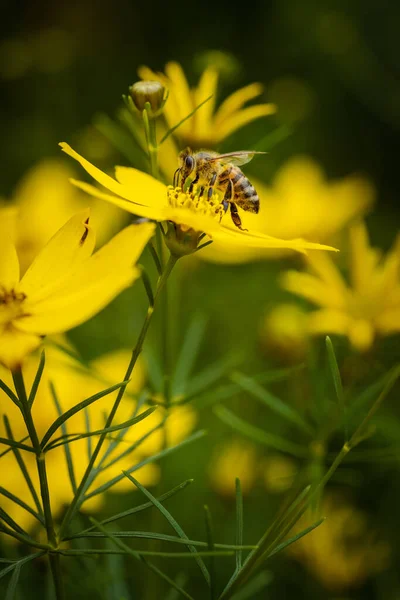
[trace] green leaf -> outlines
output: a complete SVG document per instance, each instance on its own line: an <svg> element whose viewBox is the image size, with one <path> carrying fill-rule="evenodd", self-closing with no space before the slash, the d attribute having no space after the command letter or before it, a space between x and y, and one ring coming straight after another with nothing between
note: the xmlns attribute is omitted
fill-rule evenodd
<svg viewBox="0 0 400 600"><path fill-rule="evenodd" d="M279 451L284 452L297 457L308 457L309 453L308 449L288 441L284 438L264 431L243 420L234 413L222 405L218 405L213 410L217 417L223 422L250 439L261 444Z"/></svg>
<svg viewBox="0 0 400 600"><path fill-rule="evenodd" d="M22 564L18 563L15 568L13 572L8 586L7 589L5 600L14 600L16 595L17 587L19 580L21 569L21 565Z"/></svg>
<svg viewBox="0 0 400 600"><path fill-rule="evenodd" d="M337 399L340 411L342 416L344 432L345 441L349 440L348 439L348 428L346 408L343 387L339 369L335 353L332 342L329 336L325 338L328 357L329 366L333 381Z"/></svg>
<svg viewBox="0 0 400 600"><path fill-rule="evenodd" d="M72 456L70 448L68 444L64 444L64 452L66 460L68 473L71 485L72 490L74 495L76 494L77 488L76 480ZM60 419L63 413L54 385L52 381L49 382L50 392L57 411ZM66 423L62 421L61 426L61 430L64 436L69 436L67 429Z"/></svg>
<svg viewBox="0 0 400 600"><path fill-rule="evenodd" d="M80 411L94 402L102 398L120 388L127 385L129 383L129 379L120 383L114 385L90 397L79 403L67 411L60 417L57 418L55 422L51 425L43 437L41 444L42 450L46 445L47 443L58 428L70 418Z"/></svg>
<svg viewBox="0 0 400 600"><path fill-rule="evenodd" d="M146 465L157 461L162 458L203 437L207 433L201 430L174 446L167 448L154 455L151 456L144 459L128 470L127 473L133 473ZM106 491L123 479L126 475L122 474L113 478L106 483L100 486L91 492L85 495L82 502L88 499Z"/></svg>
<svg viewBox="0 0 400 600"><path fill-rule="evenodd" d="M299 413L290 406L272 394L251 378L237 372L232 375L231 379L243 389L259 400L274 412L292 424L296 425L302 432L312 436L314 435L314 431Z"/></svg>
<svg viewBox="0 0 400 600"><path fill-rule="evenodd" d="M114 543L118 547L126 553L132 556L136 559L142 562L155 573L165 581L172 587L178 591L182 596L188 600L193 600L195 599L191 596L184 590L177 585L177 584L154 565L148 561L141 555L130 548L125 544L119 540L109 535L107 531L93 519L92 520L104 533L108 534L108 536Z"/></svg>
<svg viewBox="0 0 400 600"><path fill-rule="evenodd" d="M293 133L293 129L287 125L282 125L270 132L259 141L255 144L253 144L253 148L258 151L268 151L283 141L284 141Z"/></svg>
<svg viewBox="0 0 400 600"><path fill-rule="evenodd" d="M186 121L190 118L207 102L214 96L212 95L211 95L208 97L198 105L197 105L193 111L192 111L180 121L166 132L164 136L161 139L159 143L160 147L167 138Z"/></svg>
<svg viewBox="0 0 400 600"><path fill-rule="evenodd" d="M215 548L214 539L213 526L212 521L211 514L207 505L204 506L207 537L207 543L209 551L213 552ZM210 599L214 600L216 596L216 573L214 556L210 556L209 566L210 565L209 571L210 581Z"/></svg>
<svg viewBox="0 0 400 600"><path fill-rule="evenodd" d="M21 410L21 406L20 402L18 398L14 393L6 384L3 380L0 379L0 389L2 389L13 403Z"/></svg>
<svg viewBox="0 0 400 600"><path fill-rule="evenodd" d="M267 559L274 555L284 550L290 545L294 543L321 525L327 518L323 517L310 526L306 528L299 533L286 540L278 545L268 554Z"/></svg>
<svg viewBox="0 0 400 600"><path fill-rule="evenodd" d="M180 588L184 588L184 587L187 583L189 578L187 574L183 572L180 572L175 578L175 582ZM167 594L167 595L164 600L178 600L179 596L179 592L174 588L171 588Z"/></svg>
<svg viewBox="0 0 400 600"><path fill-rule="evenodd" d="M18 566L20 568L25 564L31 561L44 555L47 551L43 550L29 555L20 560L14 561L6 567L0 571L0 579L6 575L8 573L12 571Z"/></svg>
<svg viewBox="0 0 400 600"><path fill-rule="evenodd" d="M188 537L180 526L165 507L143 486L131 475L127 471L123 471L124 475L148 498L165 518L180 537L185 540L188 541ZM210 576L203 560L199 557L195 555L195 559L208 585L210 585ZM190 552L196 555L197 551L195 547L189 543L187 545L187 547Z"/></svg>
<svg viewBox="0 0 400 600"><path fill-rule="evenodd" d="M39 362L37 371L31 388L28 399L28 402L31 408L32 407L40 384L43 372L45 365L45 352L46 351L42 350Z"/></svg>
<svg viewBox="0 0 400 600"><path fill-rule="evenodd" d="M9 446L9 450L15 449L19 449L27 451L33 453L35 452L33 448L24 444L20 441L12 440L5 438L0 437L0 444L4 445ZM4 455L8 451L6 451L1 454L0 453L0 457ZM29 436L28 436L24 438L25 440L29 438Z"/></svg>
<svg viewBox="0 0 400 600"><path fill-rule="evenodd" d="M244 529L243 514L243 499L240 480L238 477L235 481L236 503L236 545L241 546L243 545L243 533ZM238 550L235 554L236 554L236 570L240 570L242 563L242 550Z"/></svg>
<svg viewBox="0 0 400 600"><path fill-rule="evenodd" d="M105 433L110 433L129 428L146 418L158 408L156 407L151 407L139 415L132 418L122 423L102 429L89 432L79 433L71 433L63 435L49 443L44 450L47 451L63 445L69 444L75 441L92 437L96 435L101 435Z"/></svg>
<svg viewBox="0 0 400 600"><path fill-rule="evenodd" d="M190 375L194 366L206 328L207 320L203 314L197 314L188 326L172 379L172 397L177 396L185 393Z"/></svg>
<svg viewBox="0 0 400 600"><path fill-rule="evenodd" d="M33 516L41 523L43 524L43 520L42 518L38 513L22 500L12 493L7 490L1 486L0 487L0 495L2 495L7 498L11 500L16 504L28 512Z"/></svg>
<svg viewBox="0 0 400 600"><path fill-rule="evenodd" d="M271 571L263 571L258 574L244 586L238 592L232 596L232 600L252 600L263 589L273 581L273 575Z"/></svg>
<svg viewBox="0 0 400 600"><path fill-rule="evenodd" d="M37 510L37 513L43 525L44 525L44 520L42 508L38 495L27 468L25 462L18 449L14 446L13 452L22 474L26 482ZM10 423L8 418L5 414L3 418L6 431L9 441L15 441L13 435Z"/></svg>

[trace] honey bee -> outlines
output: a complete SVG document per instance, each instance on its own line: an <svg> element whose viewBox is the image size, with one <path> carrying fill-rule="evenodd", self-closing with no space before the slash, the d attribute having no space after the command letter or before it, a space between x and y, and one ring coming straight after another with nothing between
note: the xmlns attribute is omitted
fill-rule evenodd
<svg viewBox="0 0 400 600"><path fill-rule="evenodd" d="M254 187L239 167L251 161L255 154L265 154L264 152L248 151L240 151L223 154L219 154L215 152L202 150L194 153L189 147L179 154L179 166L174 175L174 187L180 182L182 189L189 175L194 174L188 191L192 193L195 183L200 187L200 197L204 194L206 187L209 200L215 188L225 193L222 202L225 213L230 208L231 217L235 226L244 231L237 207L256 214L259 212L260 200Z"/></svg>

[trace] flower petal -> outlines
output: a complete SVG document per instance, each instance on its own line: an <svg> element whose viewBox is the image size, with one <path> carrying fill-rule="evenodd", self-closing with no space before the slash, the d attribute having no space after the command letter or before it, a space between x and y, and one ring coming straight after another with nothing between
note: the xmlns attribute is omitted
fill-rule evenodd
<svg viewBox="0 0 400 600"><path fill-rule="evenodd" d="M63 282L67 274L92 254L95 243L95 233L89 224L89 208L74 216L54 235L33 262L20 282L19 291L25 294L30 302L37 301L47 296Z"/></svg>
<svg viewBox="0 0 400 600"><path fill-rule="evenodd" d="M136 225L131 225L120 232L107 244L76 270L57 291L55 295L31 306L27 302L26 309L30 314L15 321L15 326L24 331L37 332L44 334L61 332L71 328L83 322L93 316L103 308L118 294L140 276L140 271L133 267L153 233L155 228L154 224L147 223Z"/></svg>
<svg viewBox="0 0 400 600"><path fill-rule="evenodd" d="M11 325L0 332L0 362L9 368L14 369L21 365L25 356L27 355L40 345L41 340L38 335L22 332L16 329Z"/></svg>
<svg viewBox="0 0 400 600"><path fill-rule="evenodd" d="M163 220L164 211L161 211L159 207L146 206L137 204L131 201L109 194L102 192L97 188L90 184L84 182L71 179L72 184L86 192L92 196L105 200L127 211L140 217L147 218L153 220ZM166 195L166 187L165 190Z"/></svg>
<svg viewBox="0 0 400 600"><path fill-rule="evenodd" d="M116 166L115 169L116 179L126 188L131 188L134 192L139 204L154 207L162 207L167 204L166 191L165 185L150 175L139 170L128 167Z"/></svg>
<svg viewBox="0 0 400 600"><path fill-rule="evenodd" d="M259 83L253 83L236 91L225 99L218 109L215 115L215 124L218 128L225 119L231 116L243 107L242 106L248 101L251 100L260 95L263 91L263 86Z"/></svg>
<svg viewBox="0 0 400 600"><path fill-rule="evenodd" d="M19 280L19 263L17 253L14 245L7 231L3 231L0 236L0 290L4 287L6 291L12 290L17 284Z"/></svg>
<svg viewBox="0 0 400 600"><path fill-rule="evenodd" d="M325 309L317 310L312 312L307 315L307 329L312 334L328 334L347 335L349 326L350 318L345 312L334 309L327 308Z"/></svg>
<svg viewBox="0 0 400 600"><path fill-rule="evenodd" d="M336 293L322 281L316 277L308 273L295 271L288 271L282 275L281 280L282 286L287 290L308 300L316 305L340 310L345 308L345 299L340 293Z"/></svg>
<svg viewBox="0 0 400 600"><path fill-rule="evenodd" d="M259 104L261 105L256 105L243 109L224 120L217 130L219 139L224 139L243 126L259 118L273 114L276 112L276 106L273 104Z"/></svg>
<svg viewBox="0 0 400 600"><path fill-rule="evenodd" d="M212 96L194 115L195 132L194 136L205 139L212 138L214 131L212 118L214 113L218 79L218 73L215 68L209 67L203 72L197 88L193 93L194 97L194 106L198 106L208 98Z"/></svg>

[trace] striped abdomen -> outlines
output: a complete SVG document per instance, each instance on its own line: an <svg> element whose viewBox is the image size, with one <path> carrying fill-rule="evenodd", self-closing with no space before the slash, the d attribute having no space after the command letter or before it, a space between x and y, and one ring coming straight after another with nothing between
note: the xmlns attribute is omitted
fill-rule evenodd
<svg viewBox="0 0 400 600"><path fill-rule="evenodd" d="M233 186L233 194L231 198L228 198L229 201L234 203L244 210L254 213L259 213L260 200L254 187L249 180L240 169L241 168L231 165L230 165L221 173L218 179L218 186L225 190L228 184Z"/></svg>

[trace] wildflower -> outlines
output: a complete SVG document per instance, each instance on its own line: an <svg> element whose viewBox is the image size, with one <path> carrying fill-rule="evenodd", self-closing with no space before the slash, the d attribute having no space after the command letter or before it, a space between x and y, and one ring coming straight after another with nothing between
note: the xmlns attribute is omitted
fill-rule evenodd
<svg viewBox="0 0 400 600"><path fill-rule="evenodd" d="M347 336L355 349L361 352L370 349L376 337L389 335L400 331L400 236L396 241L393 248L384 258L380 252L370 246L366 226L360 223L350 229L350 250L348 260L351 280L347 283L332 260L321 254L308 257L309 273L290 271L284 274L282 279L283 285L286 289L308 300L320 308L309 315L308 330L313 334L325 334L329 333Z"/></svg>
<svg viewBox="0 0 400 600"><path fill-rule="evenodd" d="M39 345L42 336L65 331L83 322L98 312L120 292L131 284L141 273L133 266L154 231L154 225L148 223L131 226L123 230L91 257L95 242L95 234L89 223L89 209L71 218L51 239L30 266L23 277L19 281L19 264L15 247L8 236L0 237L0 362L11 368L18 367L26 355Z"/></svg>
<svg viewBox="0 0 400 600"><path fill-rule="evenodd" d="M129 89L130 95L136 107L140 111L144 111L147 102L150 104L151 114L153 116L160 114L164 106L166 99L164 98L165 94L165 88L160 82L148 80L150 81L143 81L133 84Z"/></svg>
<svg viewBox="0 0 400 600"><path fill-rule="evenodd" d="M241 484L241 489L244 494L249 493L255 483L257 476L257 453L253 444L239 439L234 439L228 443L225 443L216 450L214 458L211 460L209 477L212 486L221 496L228 497L235 497L235 479L239 477Z"/></svg>
<svg viewBox="0 0 400 600"><path fill-rule="evenodd" d="M326 521L306 536L289 546L289 553L305 565L308 570L328 589L337 593L352 587L361 585L371 574L381 572L387 566L390 550L389 545L385 542L376 539L376 535L369 525L366 515L358 510L342 497L337 494L330 494L325 497L322 506L322 514L327 517ZM304 518L297 526L298 530L304 529L309 523Z"/></svg>
<svg viewBox="0 0 400 600"><path fill-rule="evenodd" d="M297 470L295 462L290 458L286 456L275 454L277 455L272 455L265 459L261 465L261 471L266 489L271 493L281 493L287 491L292 486Z"/></svg>
<svg viewBox="0 0 400 600"><path fill-rule="evenodd" d="M218 80L218 71L213 67L208 67L203 73L197 87L193 89L190 88L181 66L175 62L168 62L165 68L165 73L156 73L145 67L141 67L138 72L141 78L147 80L156 80L163 84L169 91L168 101L165 106L164 112L169 128L173 127L190 114L203 101L212 96L193 116L188 119L177 129L176 133L183 145L188 144L194 147L206 147L215 146L231 134L245 125L261 117L273 114L277 110L274 104L259 104L243 108L246 103L260 95L263 89L261 84L253 83L231 94L220 106L215 113L215 108Z"/></svg>
<svg viewBox="0 0 400 600"><path fill-rule="evenodd" d="M85 209L90 203L91 209L91 224L95 227L97 234L97 243L102 244L118 231L126 217L121 210L94 199L89 203L87 196L71 186L68 179L74 175L74 171L61 162L54 159L46 159L36 165L27 172L18 185L9 203L0 205L0 235L6 234L11 236L16 247L20 265L21 273L24 273L35 257L44 246L62 225L77 212Z"/></svg>
<svg viewBox="0 0 400 600"><path fill-rule="evenodd" d="M287 248L303 252L308 249L325 249L332 250L332 248L308 242L301 239L283 240L254 232L240 231L224 224L230 219L230 215L224 215L221 194L216 190L210 198L198 194L196 190L184 192L181 188L168 187L149 175L132 168L116 167L116 180L110 177L86 160L65 143L60 143L62 149L81 164L86 171L99 183L114 195L104 193L90 184L73 180L74 184L83 190L96 197L104 199L138 216L157 221L166 221L172 223L167 238L172 252L190 253L196 249L200 237L203 232L214 240L230 247L243 248L249 247L258 248ZM174 233L176 244L173 248L171 238Z"/></svg>
<svg viewBox="0 0 400 600"><path fill-rule="evenodd" d="M40 439L59 415L50 391L50 380L54 383L61 410L65 412L86 398L97 393L120 380L132 353L127 350L120 350L100 356L86 367L71 355L76 355L76 350L59 336L57 346L49 341L46 346L46 367L32 410L33 419ZM108 455L102 466L111 465L99 472L87 493L120 474L123 469L128 469L150 455L142 446L118 459L119 455L153 426L145 420L125 430L123 439L113 448L111 439L105 442L102 456ZM65 505L72 501L73 494L63 445L45 452L52 509L55 516L59 515ZM105 416L113 402L113 395L107 395L66 421L67 433L85 433L89 426L92 432L104 428ZM24 478L13 454L9 453L0 457L0 466L2 474L2 486L18 497L22 498L31 508L35 508ZM138 360L113 424L125 422L132 417L137 405L137 395L142 390L145 379L144 363ZM96 436L88 438L71 442L68 446L72 461L75 478L78 484L89 462L89 449L98 441ZM8 417L15 439L21 439L27 435L25 425L17 407L0 391L0 412ZM1 505L24 529L31 531L36 522L32 515L8 499L1 496ZM160 476L157 465L150 464L138 470L138 479L146 486L156 484ZM38 357L33 354L26 359L23 370L26 383L30 388L36 372ZM30 453L24 453L25 464L39 497L39 486L35 456ZM98 494L84 503L83 509L98 510L105 502L104 494ZM125 478L110 489L114 492L133 491L132 484ZM9 372L0 366L0 377L12 387L12 380ZM2 418L0 424L0 438L5 436ZM54 434L53 440L63 434L60 430ZM0 443L0 455L5 448Z"/></svg>
<svg viewBox="0 0 400 600"><path fill-rule="evenodd" d="M246 214L246 225L250 230L254 227L264 234L284 239L301 238L320 243L332 242L332 237L340 231L356 217L363 215L372 205L375 193L373 187L367 179L356 175L351 175L342 179L327 181L320 166L309 157L293 157L279 170L271 187L251 177L260 199L260 210L258 215ZM250 247L239 251L233 247L227 248L216 242L200 254L202 258L213 262L232 263L240 263L258 259L280 257L283 250L256 250Z"/></svg>

